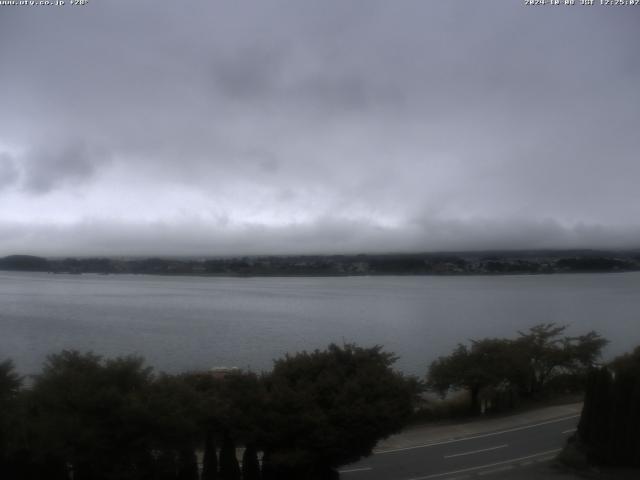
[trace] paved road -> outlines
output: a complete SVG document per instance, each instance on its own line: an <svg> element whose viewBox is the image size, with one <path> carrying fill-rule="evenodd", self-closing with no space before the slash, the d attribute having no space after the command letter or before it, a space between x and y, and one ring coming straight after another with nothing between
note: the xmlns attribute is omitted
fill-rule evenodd
<svg viewBox="0 0 640 480"><path fill-rule="evenodd" d="M341 480L453 480L490 478L494 475L548 461L555 457L577 425L579 415L569 415L532 424L455 439L407 447L381 451L355 464L348 466L341 470Z"/></svg>

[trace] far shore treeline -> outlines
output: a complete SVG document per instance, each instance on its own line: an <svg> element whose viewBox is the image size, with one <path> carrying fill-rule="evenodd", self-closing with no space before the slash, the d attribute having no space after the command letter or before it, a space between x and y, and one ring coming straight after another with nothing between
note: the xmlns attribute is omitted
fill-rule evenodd
<svg viewBox="0 0 640 480"><path fill-rule="evenodd" d="M392 254L324 255L284 255L186 258L178 257L85 257L47 258L29 255L11 255L0 259L0 270L82 274L87 273L110 274L122 273L135 274L233 276L333 276L356 275L454 275L495 274L532 274L640 271L640 250L614 251L582 250L541 251L507 251Z"/></svg>

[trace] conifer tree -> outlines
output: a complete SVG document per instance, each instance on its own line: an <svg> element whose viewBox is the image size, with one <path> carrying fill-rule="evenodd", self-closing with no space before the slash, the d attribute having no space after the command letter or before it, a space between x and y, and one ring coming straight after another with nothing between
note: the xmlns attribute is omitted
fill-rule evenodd
<svg viewBox="0 0 640 480"><path fill-rule="evenodd" d="M211 432L207 432L205 440L205 445L203 461L203 467L201 480L218 480L218 462L216 449L215 438Z"/></svg>
<svg viewBox="0 0 640 480"><path fill-rule="evenodd" d="M199 480L197 462L197 458L193 449L186 447L180 450L178 457L178 469L177 480Z"/></svg>
<svg viewBox="0 0 640 480"><path fill-rule="evenodd" d="M242 476L243 480L260 480L260 469L259 462L257 456L257 451L254 445L247 445L244 452L243 456L242 469Z"/></svg>
<svg viewBox="0 0 640 480"><path fill-rule="evenodd" d="M227 434L225 434L220 453L220 473L219 478L222 480L240 480L241 476L240 468L237 460L236 453L235 443L231 437Z"/></svg>
<svg viewBox="0 0 640 480"><path fill-rule="evenodd" d="M610 366L591 371L588 378L583 410L578 429L578 437L585 449L589 461L601 464L636 467L640 465L640 438L638 434L638 425L640 425L640 346L632 354L621 356L614 360Z"/></svg>
<svg viewBox="0 0 640 480"><path fill-rule="evenodd" d="M177 480L177 464L176 459L175 452L168 450L163 450L160 454L157 461L157 476L158 480Z"/></svg>

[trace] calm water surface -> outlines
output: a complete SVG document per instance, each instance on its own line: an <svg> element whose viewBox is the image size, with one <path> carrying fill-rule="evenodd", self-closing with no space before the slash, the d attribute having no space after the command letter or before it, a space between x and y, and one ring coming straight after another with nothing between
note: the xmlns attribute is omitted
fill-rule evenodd
<svg viewBox="0 0 640 480"><path fill-rule="evenodd" d="M91 350L104 355L141 354L157 369L171 371L226 365L262 370L270 368L273 360L288 352L325 347L329 342L355 342L363 346L381 344L401 357L396 366L408 373L423 375L431 360L450 351L459 341L490 336L508 336L543 321L570 325L569 333L576 334L595 329L612 341L606 352L608 358L640 344L640 273L520 276L421 277L239 278L71 275L0 272L0 360L11 356L22 373L37 372L46 355L65 349Z"/></svg>

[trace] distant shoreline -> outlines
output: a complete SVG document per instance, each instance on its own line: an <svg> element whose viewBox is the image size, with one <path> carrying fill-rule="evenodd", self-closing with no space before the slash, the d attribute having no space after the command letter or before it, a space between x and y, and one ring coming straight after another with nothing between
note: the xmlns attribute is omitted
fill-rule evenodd
<svg viewBox="0 0 640 480"><path fill-rule="evenodd" d="M55 259L28 255L12 255L0 259L0 270L60 274L143 274L169 276L236 277L322 277L373 276L467 276L490 275L533 275L567 273L610 273L640 271L640 250L622 251L568 250L562 251L474 252L444 253L331 255L251 256L220 258L199 258L195 259L154 257L125 259L104 257Z"/></svg>

